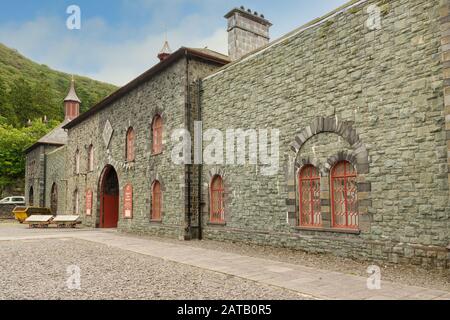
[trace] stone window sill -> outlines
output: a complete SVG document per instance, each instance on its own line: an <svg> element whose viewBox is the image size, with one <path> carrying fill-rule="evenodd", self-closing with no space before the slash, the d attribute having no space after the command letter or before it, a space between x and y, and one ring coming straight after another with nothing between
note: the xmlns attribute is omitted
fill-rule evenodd
<svg viewBox="0 0 450 320"><path fill-rule="evenodd" d="M344 229L332 228L328 228L308 227L296 227L297 230L302 231L308 231L327 232L338 233L351 234L360 235L361 233L361 231L360 230L350 229Z"/></svg>
<svg viewBox="0 0 450 320"><path fill-rule="evenodd" d="M150 219L150 223L155 224L162 224L162 219Z"/></svg>
<svg viewBox="0 0 450 320"><path fill-rule="evenodd" d="M209 222L206 224L210 226L214 226L225 227L227 225L226 222Z"/></svg>
<svg viewBox="0 0 450 320"><path fill-rule="evenodd" d="M151 155L152 157L156 157L161 155L164 153L162 151L157 153L152 153Z"/></svg>

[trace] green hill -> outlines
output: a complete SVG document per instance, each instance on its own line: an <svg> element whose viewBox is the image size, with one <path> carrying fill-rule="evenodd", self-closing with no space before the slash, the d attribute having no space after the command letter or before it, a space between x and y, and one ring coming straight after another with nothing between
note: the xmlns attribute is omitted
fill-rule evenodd
<svg viewBox="0 0 450 320"><path fill-rule="evenodd" d="M62 121L64 116L63 107L63 100L67 94L69 87L71 75L51 69L45 65L38 64L30 60L23 56L15 50L7 47L0 43L0 123L6 123L18 127L25 125L28 119L37 119L46 116L50 120ZM85 77L75 76L77 94L82 101L81 112L88 110L92 106L117 89L115 86L90 79Z"/></svg>

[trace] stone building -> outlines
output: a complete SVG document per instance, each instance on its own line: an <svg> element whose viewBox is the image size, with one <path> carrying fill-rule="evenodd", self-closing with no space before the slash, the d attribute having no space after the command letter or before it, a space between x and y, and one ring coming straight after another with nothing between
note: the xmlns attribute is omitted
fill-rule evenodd
<svg viewBox="0 0 450 320"><path fill-rule="evenodd" d="M52 208L53 213L65 212L66 193L67 189L66 156L67 132L62 128L67 124L78 116L81 102L76 93L74 79L72 78L71 85L67 96L64 101L65 120L57 127L25 151L26 155L26 167L25 190L27 203L30 205Z"/></svg>
<svg viewBox="0 0 450 320"><path fill-rule="evenodd" d="M273 42L269 41L270 22L263 16L242 7L228 12L229 58L206 49L182 48L170 55L166 45L160 55L161 62L83 114L62 126L68 131L67 144L38 162L62 162L66 166L53 176L67 183L60 213L80 213L85 225L93 227L117 227L120 231L192 239L200 238L251 243L333 254L363 260L408 263L443 269L449 268L450 100L450 4L448 0L354 0ZM48 193L49 173L39 166L27 172L27 187ZM28 152L28 163L43 156L48 145L40 143ZM178 129L183 129L193 135L180 135ZM180 139L189 142L180 148ZM41 203L48 204L46 196Z"/></svg>

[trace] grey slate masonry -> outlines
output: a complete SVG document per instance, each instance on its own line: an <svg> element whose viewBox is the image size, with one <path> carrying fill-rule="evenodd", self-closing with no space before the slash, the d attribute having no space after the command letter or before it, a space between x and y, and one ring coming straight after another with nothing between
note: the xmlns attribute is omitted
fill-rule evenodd
<svg viewBox="0 0 450 320"><path fill-rule="evenodd" d="M94 227L99 225L100 211L100 200L99 187L101 174L107 165L113 166L118 174L120 194L119 215L119 230L141 234L154 234L182 238L191 238L187 215L187 201L186 166L174 164L171 159L171 152L175 145L171 138L172 131L182 128L187 128L188 110L192 109L188 96L188 83L213 71L217 66L213 63L192 59L182 58L154 77L112 104L69 130L69 142L67 147L69 168L68 195L71 200L67 201L69 208L72 204L74 191L79 190L81 209L85 208L85 196L88 189L93 190L94 196L93 210L94 214L90 217L83 214L83 221L86 225ZM151 142L151 128L152 120L156 114L161 115L164 123L163 138L163 154L152 155ZM163 193L162 222L151 221L151 185L156 180L160 181ZM133 127L136 135L135 149L136 159L130 163L125 162L125 138L128 127ZM133 219L123 218L123 190L126 184L133 185ZM90 144L94 145L94 158L95 168L93 172L87 172L87 151ZM103 140L103 131L108 120L114 129L112 139L107 147ZM81 151L81 173L77 175L73 174L74 170L75 153L77 149Z"/></svg>
<svg viewBox="0 0 450 320"><path fill-rule="evenodd" d="M113 166L117 172L120 192L118 231L189 239L202 238L284 247L357 259L370 263L387 261L449 270L450 158L450 0L354 0L330 14L298 29L258 51L248 53L253 47L267 44L251 42L249 34L230 34L230 40L239 35L248 42L243 50L231 63L219 55L200 49L194 54L184 47L68 125L68 142L66 146L38 145L27 154L26 190L34 189L34 203L50 206L51 185L58 182L58 212L73 214L75 190L78 190L80 213L85 226L98 227L100 216L100 181L106 167ZM194 121L202 121L203 130L216 129L225 134L228 129L267 129L280 131L280 166L274 175L263 176L264 165L189 164L177 165L172 162L171 154L177 143L170 138L175 129L194 131ZM358 230L333 229L330 174L334 165L344 159L356 168L357 209L359 217ZM321 228L299 227L299 190L298 172L306 165L316 165L320 173ZM215 175L222 175L224 186L225 224L210 223L210 183ZM153 156L151 124L155 114L161 115L164 125L162 154ZM157 179L162 185L162 221L151 221L151 185ZM135 161L125 161L126 133L131 126L135 132ZM133 185L133 218L124 219L124 186ZM90 189L93 193L92 216L86 215L86 193ZM91 144L94 149L94 170L88 171L88 151ZM381 17L379 28L373 26L372 9L378 7ZM112 139L106 144L104 138L109 123L113 128ZM75 156L77 149L80 153L80 173L75 174ZM262 26L243 25L254 30ZM210 143L203 141L204 150ZM230 29L236 21L230 20Z"/></svg>
<svg viewBox="0 0 450 320"><path fill-rule="evenodd" d="M281 158L284 163L277 175L269 177L261 176L257 166L203 166L203 197L207 199L210 170L221 170L226 178L225 208L226 226L205 225L204 236L209 239L245 242L294 248L315 252L325 252L352 258L407 263L448 269L449 220L448 147L443 112L444 108L441 54L440 0L397 0L392 1L365 1L335 14L324 21L304 28L277 42L270 47L227 66L203 81L202 105L204 130L214 128L224 131L229 128L258 129L271 128L280 130ZM354 164L358 172L358 209L360 216L360 230L356 233L338 232L327 227L322 230L298 228L298 202L297 170L310 162L321 168L321 202L325 228L329 223L330 211L329 186L329 170L334 163L344 159ZM381 28L372 30L368 26L368 7L374 4L381 9ZM208 207L203 207L204 222L209 220Z"/></svg>

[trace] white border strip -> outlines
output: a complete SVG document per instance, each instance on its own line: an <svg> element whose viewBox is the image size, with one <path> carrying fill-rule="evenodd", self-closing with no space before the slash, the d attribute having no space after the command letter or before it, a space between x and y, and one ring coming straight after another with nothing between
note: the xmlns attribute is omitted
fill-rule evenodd
<svg viewBox="0 0 450 320"><path fill-rule="evenodd" d="M295 33L290 35L288 34L276 40L271 44L261 50L249 55L246 57L233 63L233 61L230 66L226 66L222 69L204 78L203 80L207 80L211 78L221 74L227 70L227 69L245 62L261 54L282 42L286 40L296 36L301 33L312 28L316 27L342 13L347 11L352 8L368 1L369 0L361 0L346 7L315 23L306 27L300 29L296 31L291 31Z"/></svg>

